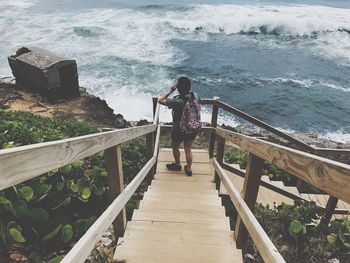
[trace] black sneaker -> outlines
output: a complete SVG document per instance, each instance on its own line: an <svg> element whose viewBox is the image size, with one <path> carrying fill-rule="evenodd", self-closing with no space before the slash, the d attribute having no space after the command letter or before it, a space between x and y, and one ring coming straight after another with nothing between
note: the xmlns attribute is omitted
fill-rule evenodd
<svg viewBox="0 0 350 263"><path fill-rule="evenodd" d="M172 163L170 164L166 164L167 169L173 171L180 171L182 169L181 165L180 165L176 163Z"/></svg>
<svg viewBox="0 0 350 263"><path fill-rule="evenodd" d="M187 165L185 165L184 168L185 172L187 176L192 176L192 169L191 171L187 170Z"/></svg>

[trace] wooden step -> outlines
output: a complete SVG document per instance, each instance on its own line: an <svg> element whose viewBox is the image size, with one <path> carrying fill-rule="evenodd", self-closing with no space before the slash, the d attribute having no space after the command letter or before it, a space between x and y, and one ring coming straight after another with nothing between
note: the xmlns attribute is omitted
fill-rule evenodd
<svg viewBox="0 0 350 263"><path fill-rule="evenodd" d="M195 223L216 223L221 225L228 230L230 229L229 220L227 217L211 217L207 216L203 217L202 215L195 213L189 213L177 211L156 210L148 211L135 210L132 217L132 221L159 221L172 222Z"/></svg>
<svg viewBox="0 0 350 263"><path fill-rule="evenodd" d="M128 221L127 225L127 229L150 230L155 230L160 232L173 233L177 233L181 232L194 234L195 233L201 233L206 234L210 236L224 236L231 232L229 228L228 230L225 226L210 222L199 224L194 223L176 222L150 221Z"/></svg>
<svg viewBox="0 0 350 263"><path fill-rule="evenodd" d="M206 151L202 151L192 150L192 151L194 155L193 162L195 163L199 162L200 163L208 163L210 162L209 153ZM174 158L173 156L172 149L167 150L163 150L161 149L159 153L158 160L158 161L162 162L166 162L169 163L174 162ZM186 162L184 150L180 150L180 161L182 162Z"/></svg>
<svg viewBox="0 0 350 263"><path fill-rule="evenodd" d="M207 207L204 210L202 205L202 207L189 207L185 208L178 205L174 207L160 207L159 204L153 204L156 202L150 202L148 201L147 200L145 204L144 201L141 201L140 205L138 209L138 210L143 211L158 211L175 212L179 212L191 214L196 214L203 217L221 217L219 218L225 217L225 212L221 210L216 209L212 207L211 208L211 209Z"/></svg>
<svg viewBox="0 0 350 263"><path fill-rule="evenodd" d="M214 176L212 175L200 175L195 174L190 177L183 175L185 174L180 174L162 173L158 173L154 176L154 180L163 181L170 181L189 182L214 182Z"/></svg>
<svg viewBox="0 0 350 263"><path fill-rule="evenodd" d="M203 181L195 182L181 182L173 181L171 182L167 181L153 180L151 184L153 186L164 186L171 187L173 190L174 188L189 189L193 190L196 189L209 190L211 189L216 190L216 187L214 183L210 182Z"/></svg>
<svg viewBox="0 0 350 263"><path fill-rule="evenodd" d="M188 203L189 204L196 204L200 205L201 204L214 205L221 206L222 202L221 200L222 199L217 196L211 195L209 196L201 194L196 194L190 193L186 194L182 193L165 193L163 194L155 192L146 192L143 197L143 200L158 201L168 201L170 206L173 203L184 204Z"/></svg>
<svg viewBox="0 0 350 263"><path fill-rule="evenodd" d="M218 213L225 215L225 210L223 206L215 205L202 204L192 203L182 202L184 203L170 202L167 200L142 200L140 203L139 210L140 208L157 209L155 208L168 209L174 210L191 209L201 211L208 211Z"/></svg>
<svg viewBox="0 0 350 263"><path fill-rule="evenodd" d="M213 174L213 169L210 163L193 163L192 168L193 175L194 174ZM167 162L158 162L157 167L157 172L166 173L184 174L184 168L180 171L171 171L166 168L166 166ZM184 167L184 165L187 163L181 163L182 167Z"/></svg>
<svg viewBox="0 0 350 263"><path fill-rule="evenodd" d="M164 194L169 193L196 193L201 194L214 195L218 196L218 191L213 189L198 188L184 187L175 187L177 186L172 187L171 184L167 184L169 185L151 185L148 187L148 191L153 191Z"/></svg>
<svg viewBox="0 0 350 263"><path fill-rule="evenodd" d="M235 245L234 237L232 232L225 232L225 235L214 235L210 236L205 233L192 233L184 231L185 232L160 232L156 230L139 230L129 228L124 234L124 238L129 240L134 239L139 239L144 241L148 243L154 241L160 241L173 243L192 244L196 242L196 244L206 244L211 245L226 244Z"/></svg>
<svg viewBox="0 0 350 263"><path fill-rule="evenodd" d="M242 262L242 256L241 251L237 249L232 245L224 245L218 246L214 245L192 244L170 243L161 241L145 242L142 240L134 240L120 239L116 248L114 260L129 262L191 262L190 260L195 258L199 262Z"/></svg>

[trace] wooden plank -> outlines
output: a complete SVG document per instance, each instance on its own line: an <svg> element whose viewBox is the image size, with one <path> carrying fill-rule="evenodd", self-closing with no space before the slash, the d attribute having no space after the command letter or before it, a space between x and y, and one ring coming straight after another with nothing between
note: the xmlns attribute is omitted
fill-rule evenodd
<svg viewBox="0 0 350 263"><path fill-rule="evenodd" d="M134 210L132 218L133 221L161 221L172 222L195 223L215 223L219 224L223 226L228 230L230 229L229 220L228 218L207 217L203 218L203 216L196 214L190 214L177 211L178 212L168 211L148 211Z"/></svg>
<svg viewBox="0 0 350 263"><path fill-rule="evenodd" d="M257 248L265 262L274 263L286 262L285 261L278 251L261 226L247 205L242 198L239 192L230 180L225 171L219 164L215 159L213 162L215 169L218 173L225 187L229 193L229 195L240 216Z"/></svg>
<svg viewBox="0 0 350 263"><path fill-rule="evenodd" d="M215 139L216 138L215 131L213 131L210 133L209 144L209 154L210 158L212 158L214 153ZM215 128L217 127L218 111L218 107L216 104L214 105L213 106L212 112L211 127Z"/></svg>
<svg viewBox="0 0 350 263"><path fill-rule="evenodd" d="M242 258L241 251L234 249L233 245L222 246L198 244L192 243L193 244L170 243L161 241L145 242L141 240L124 240L118 243L114 257L114 262L150 262L154 263L159 262L221 262L229 263L242 262Z"/></svg>
<svg viewBox="0 0 350 263"><path fill-rule="evenodd" d="M135 127L83 136L56 141L23 146L9 149L0 150L0 190L7 188L33 178L42 174L70 163L92 155L105 149L122 143L141 136L156 130L156 125L148 125L140 127Z"/></svg>
<svg viewBox="0 0 350 263"><path fill-rule="evenodd" d="M156 185L152 185L148 187L148 190L153 190L160 193L176 193L180 194L193 193L209 195L213 195L218 196L218 191L213 189L213 190L202 189L198 189L189 187L184 188L178 187L173 187Z"/></svg>
<svg viewBox="0 0 350 263"><path fill-rule="evenodd" d="M193 175L194 174L213 174L213 171L211 165L208 163L193 163L192 168ZM180 171L171 171L166 168L166 162L158 162L157 168L157 172L164 173L180 174L184 174L184 169L183 169ZM182 167L185 167L183 166L187 163L181 163Z"/></svg>
<svg viewBox="0 0 350 263"><path fill-rule="evenodd" d="M264 160L253 154L249 153L247 166L245 178L242 193L243 198L246 204L250 209L253 213L255 205L259 189L260 182L264 165ZM246 228L239 215L237 217L235 231L237 247L242 248L244 247L248 239L248 232Z"/></svg>
<svg viewBox="0 0 350 263"><path fill-rule="evenodd" d="M229 141L233 142L242 148L274 164L279 168L292 174L302 179L324 191L334 196L347 202L350 202L350 191L343 185L350 185L350 165L341 163L318 156L310 154L272 143L236 133L219 128L217 128L217 134Z"/></svg>
<svg viewBox="0 0 350 263"><path fill-rule="evenodd" d="M224 157L225 141L223 138L219 137L216 138L217 142L216 159L220 165L222 165L224 161ZM215 181L216 187L220 192L220 178L216 172L215 173Z"/></svg>
<svg viewBox="0 0 350 263"><path fill-rule="evenodd" d="M225 216L225 210L223 206L215 205L200 204L192 203L178 203L174 202L168 203L167 200L142 200L139 205L139 209L151 209L149 210L160 208L160 209L179 210L185 210L190 209L196 211L206 211L224 216Z"/></svg>
<svg viewBox="0 0 350 263"><path fill-rule="evenodd" d="M193 155L193 163L210 163L208 152L198 152L192 151ZM171 151L162 151L161 149L158 159L159 162L168 162L166 163L172 162L175 160ZM184 163L186 162L184 150L182 149L180 149L180 161Z"/></svg>
<svg viewBox="0 0 350 263"><path fill-rule="evenodd" d="M187 203L215 205L221 205L221 200L219 197L213 196L208 196L201 194L195 194L173 193L169 193L163 192L162 194L158 193L152 193L148 192L144 194L143 200L148 200L152 201L159 200L169 200L169 206L173 203L183 204Z"/></svg>
<svg viewBox="0 0 350 263"><path fill-rule="evenodd" d="M63 259L60 263L83 263L90 254L94 247L97 241L101 238L102 234L106 231L121 211L125 206L128 201L137 189L152 167L156 163L156 159L154 156L141 170L133 180L127 186L124 190L112 203L95 222L89 229L80 239Z"/></svg>
<svg viewBox="0 0 350 263"><path fill-rule="evenodd" d="M216 217L225 217L225 211L222 206L218 206L198 205L189 204L183 205L175 204L171 206L170 205L163 202L161 202L145 200L146 201L141 201L140 205L138 209L143 211L147 210L151 211L156 210L187 212L190 214L193 213L201 214L204 216L208 214L208 215Z"/></svg>
<svg viewBox="0 0 350 263"><path fill-rule="evenodd" d="M173 243L194 244L212 245L225 244L234 245L235 243L233 235L233 232L231 233L228 232L226 235L220 236L215 235L211 236L204 232L191 233L187 232L160 232L156 230L127 230L124 237L128 240L135 240L139 239L145 242L149 243L155 241L160 241Z"/></svg>
<svg viewBox="0 0 350 263"><path fill-rule="evenodd" d="M332 217L338 202L338 198L332 197L334 196L329 196L329 197L325 210L325 215L323 219L321 221L322 224L328 225Z"/></svg>
<svg viewBox="0 0 350 263"><path fill-rule="evenodd" d="M104 156L108 175L107 179L108 183L108 195L111 202L124 190L123 173L121 151L121 146L117 145L106 150ZM126 225L127 220L126 219L126 211L124 207L121 211L113 223L115 239L118 240L118 238L123 236Z"/></svg>
<svg viewBox="0 0 350 263"><path fill-rule="evenodd" d="M154 180L163 181L169 181L188 182L214 182L214 177L210 175L200 175L196 174L191 176L192 177L185 176L182 174L161 173L159 173L154 176Z"/></svg>
<svg viewBox="0 0 350 263"><path fill-rule="evenodd" d="M176 222L171 222L149 221L129 221L126 229L152 230L155 230L159 232L174 233L182 232L191 233L205 233L211 236L222 236L228 233L233 233L224 226L213 223L206 223L198 224L194 223Z"/></svg>
<svg viewBox="0 0 350 263"><path fill-rule="evenodd" d="M167 186L173 188L180 188L187 189L185 188L193 189L212 190L210 189L215 190L215 184L211 182L203 181L192 182L188 181L184 182L172 181L173 182L157 180L153 180L151 185L154 186Z"/></svg>

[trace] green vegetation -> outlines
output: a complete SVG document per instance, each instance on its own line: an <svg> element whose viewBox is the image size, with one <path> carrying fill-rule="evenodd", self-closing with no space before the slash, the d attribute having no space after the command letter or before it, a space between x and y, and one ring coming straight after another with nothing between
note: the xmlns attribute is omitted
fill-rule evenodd
<svg viewBox="0 0 350 263"><path fill-rule="evenodd" d="M1 248L6 248L7 251L16 251L27 256L31 262L59 262L60 257L80 238L106 208L108 204L107 191L107 174L103 159L103 152L65 166L13 187L0 191L0 240ZM0 111L0 148L6 148L35 143L56 140L99 132L95 127L71 121L61 121L42 118L26 112L10 112ZM146 148L142 140L134 140L122 146L124 179L126 183L130 182L146 162ZM137 204L137 200L132 200L127 206L127 210L130 214ZM104 253L99 250L96 257L102 257Z"/></svg>
<svg viewBox="0 0 350 263"><path fill-rule="evenodd" d="M328 260L336 258L342 263L346 263L350 262L350 221L337 219L332 221L328 227L319 223L325 211L321 208L317 207L315 203L296 201L294 205L283 204L272 208L257 203L254 213L260 223L287 262L328 262ZM249 242L247 253L253 255L254 260L246 258L244 262L263 262L258 253L251 239Z"/></svg>

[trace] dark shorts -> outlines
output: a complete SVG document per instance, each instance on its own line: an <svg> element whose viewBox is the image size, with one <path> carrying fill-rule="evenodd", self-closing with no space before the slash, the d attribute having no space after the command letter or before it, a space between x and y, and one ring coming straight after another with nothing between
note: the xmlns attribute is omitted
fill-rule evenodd
<svg viewBox="0 0 350 263"><path fill-rule="evenodd" d="M197 135L197 133L191 134L187 134L183 133L180 129L173 128L171 134L172 142L176 143L180 143L184 141L191 141L195 139Z"/></svg>

